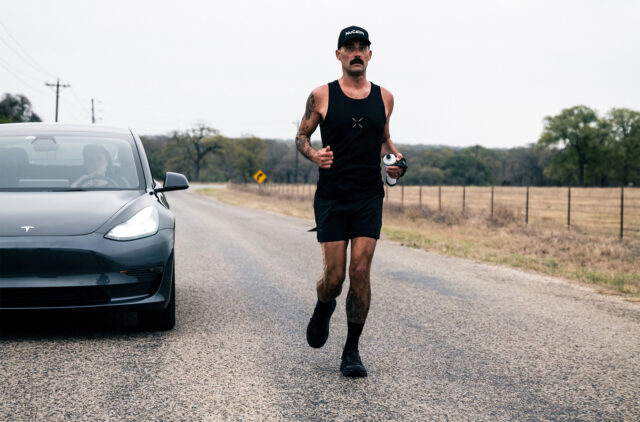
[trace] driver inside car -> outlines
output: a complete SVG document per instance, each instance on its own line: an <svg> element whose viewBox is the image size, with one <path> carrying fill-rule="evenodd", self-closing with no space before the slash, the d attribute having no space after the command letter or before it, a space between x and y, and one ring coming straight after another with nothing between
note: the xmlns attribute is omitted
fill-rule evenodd
<svg viewBox="0 0 640 422"><path fill-rule="evenodd" d="M96 144L86 144L83 149L83 157L86 174L82 176L72 183L71 187L120 187L121 183L118 183L118 177L114 174L112 160L110 154L102 145Z"/></svg>

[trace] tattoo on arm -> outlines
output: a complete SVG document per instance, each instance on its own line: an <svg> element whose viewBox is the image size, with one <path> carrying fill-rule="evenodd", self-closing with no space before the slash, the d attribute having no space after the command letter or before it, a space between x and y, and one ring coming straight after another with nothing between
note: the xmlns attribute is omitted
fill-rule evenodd
<svg viewBox="0 0 640 422"><path fill-rule="evenodd" d="M315 129L316 124L312 120L313 113L315 112L316 106L316 99L312 91L307 100L304 117L303 116L303 121L296 135L296 143L297 149L310 161L314 150L310 143L310 135Z"/></svg>
<svg viewBox="0 0 640 422"><path fill-rule="evenodd" d="M311 160L312 151L313 149L310 143L310 137L306 133L304 129L304 124L298 131L295 142L297 148L307 159Z"/></svg>
<svg viewBox="0 0 640 422"><path fill-rule="evenodd" d="M311 93L308 98L307 100L305 114L305 120L309 120L311 117L312 112L314 112L316 104L314 95Z"/></svg>

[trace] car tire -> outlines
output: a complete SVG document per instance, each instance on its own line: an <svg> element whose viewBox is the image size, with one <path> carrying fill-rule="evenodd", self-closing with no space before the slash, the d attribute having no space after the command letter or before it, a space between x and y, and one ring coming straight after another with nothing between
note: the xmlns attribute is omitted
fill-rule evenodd
<svg viewBox="0 0 640 422"><path fill-rule="evenodd" d="M172 274L170 300L166 308L162 310L142 311L138 311L138 326L144 329L160 330L164 331L174 329L176 320L175 317L175 270L173 268Z"/></svg>

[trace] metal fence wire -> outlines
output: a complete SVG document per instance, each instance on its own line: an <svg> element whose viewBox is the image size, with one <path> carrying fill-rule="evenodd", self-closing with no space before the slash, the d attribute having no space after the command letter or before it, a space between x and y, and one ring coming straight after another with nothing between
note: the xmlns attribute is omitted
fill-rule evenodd
<svg viewBox="0 0 640 422"><path fill-rule="evenodd" d="M572 229L599 235L615 235L621 238L630 237L640 237L640 188L634 187L600 188L557 187L449 186L409 186L399 185L392 188L385 186L385 204L392 204L401 208L426 208L443 211L458 211L464 214L482 214L491 219L507 213L515 220L528 225ZM253 184L235 185L240 189L266 193L273 193L295 197L313 198L315 191L315 185L303 184L288 184L266 183L261 185Z"/></svg>

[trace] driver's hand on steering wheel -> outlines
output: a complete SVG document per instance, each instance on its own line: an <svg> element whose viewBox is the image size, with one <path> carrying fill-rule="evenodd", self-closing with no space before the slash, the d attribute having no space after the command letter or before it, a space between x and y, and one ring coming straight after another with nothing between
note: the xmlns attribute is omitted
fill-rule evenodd
<svg viewBox="0 0 640 422"><path fill-rule="evenodd" d="M82 176L71 185L73 187L115 187L116 183L110 178L104 175L97 173L93 173Z"/></svg>
<svg viewBox="0 0 640 422"><path fill-rule="evenodd" d="M83 182L82 185L84 187L99 187L108 185L110 183L106 180L101 178L89 178Z"/></svg>

